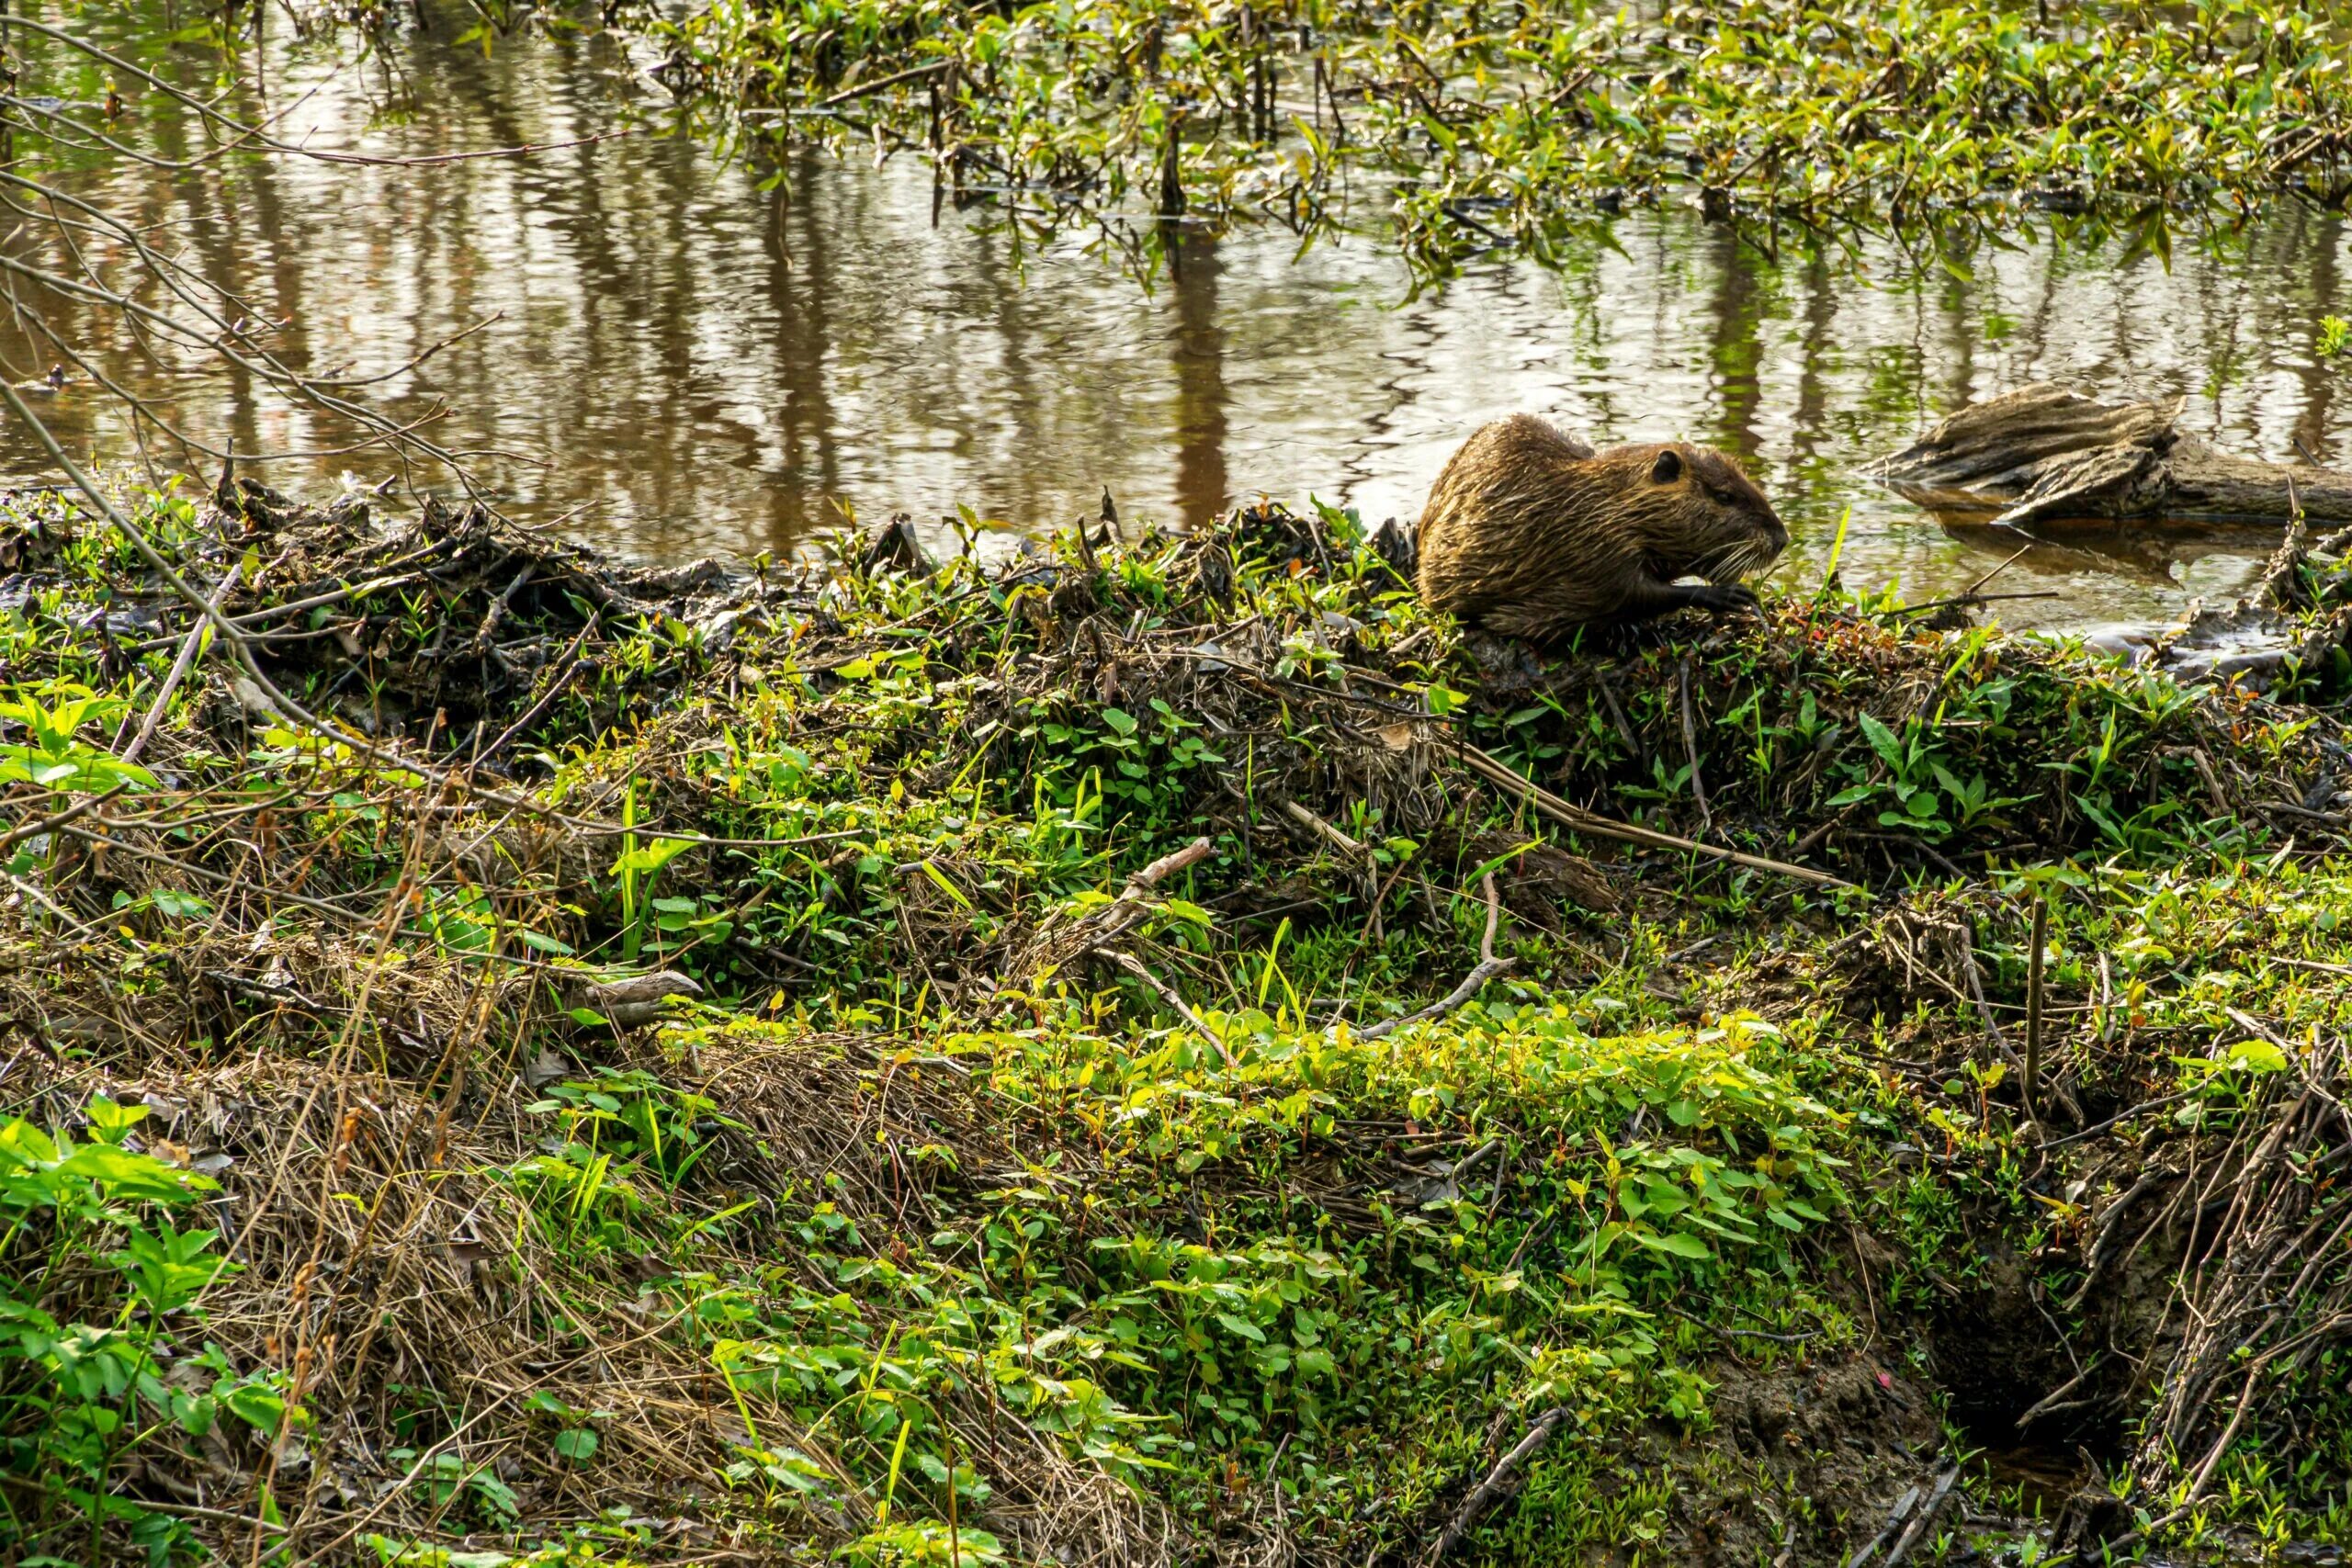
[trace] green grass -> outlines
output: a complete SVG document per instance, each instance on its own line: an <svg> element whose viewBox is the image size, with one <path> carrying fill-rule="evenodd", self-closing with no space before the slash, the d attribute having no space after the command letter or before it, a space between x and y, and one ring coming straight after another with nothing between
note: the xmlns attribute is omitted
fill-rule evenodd
<svg viewBox="0 0 2352 1568"><path fill-rule="evenodd" d="M86 609L137 584L105 537L47 500L9 518L46 577L0 624L12 823L121 787L83 827L172 865L54 830L11 844L6 870L33 890L3 915L10 1002L53 1043L10 1069L0 1416L12 1549L77 1562L243 1556L284 1529L316 1551L356 1514L270 1462L288 1448L384 1495L357 1538L386 1561L655 1562L682 1540L893 1564L1037 1559L1047 1516L1102 1553L1280 1534L1311 1556L1418 1551L1539 1414L1558 1434L1473 1542L1492 1562L1683 1561L1705 1528L1828 1560L1925 1466L1904 1444L1986 1442L1944 1359L2030 1281L2047 1308L2013 1343L2034 1377L2115 1326L2069 1306L2098 1219L2154 1152L2223 1147L2346 1028L2352 867L2256 809L2302 796L2335 731L2332 668L2257 702L1986 632L1932 633L1838 595L1776 601L1766 619L1587 648L1511 691L1393 582L1348 514L1257 513L1220 535L1235 587L1223 608L1203 589L1202 543L1141 540L1023 581L976 570L847 572L741 622L724 649L667 612L617 624L514 751L522 785L616 831L567 835L487 802L441 811L417 776L239 717L197 682L134 771L119 755L175 651L108 653ZM2346 1414L2335 1347L2279 1382L2178 1532L2341 1540ZM1379 729L1464 735L1595 810L1836 868L1869 897L1564 837ZM511 559L463 558L427 596L352 603L390 698L514 576ZM2022 1042L2030 898L2048 898L2052 1126L2116 1125L2043 1153L1986 1019ZM658 1030L615 1031L585 984L663 966L699 985ZM1078 943L1142 866L1201 835L1208 853L1137 901L1114 941L1152 982ZM1494 873L1508 972L1445 1017L1379 1031L1453 987L1481 945ZM1674 676L1688 658L1711 826L1701 824ZM306 701L341 678L310 641L277 671ZM572 637L555 592L514 604L514 635ZM2099 1389L2118 1464L2148 1389ZM183 555L201 548L175 502L141 513ZM284 1284L315 1254L318 1306L292 1312ZM214 1475L198 1516L155 1475ZM368 575L365 562L311 559L287 581ZM1303 828L1279 801L1300 802L1359 847ZM2162 1512L2172 1472L2133 1497Z"/></svg>

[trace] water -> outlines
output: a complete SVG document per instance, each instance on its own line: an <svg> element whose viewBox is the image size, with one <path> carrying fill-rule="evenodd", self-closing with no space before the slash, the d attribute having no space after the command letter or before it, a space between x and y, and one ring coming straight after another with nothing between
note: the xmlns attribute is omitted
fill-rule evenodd
<svg viewBox="0 0 2352 1568"><path fill-rule="evenodd" d="M1795 536L1781 581L1816 581L1845 513L1844 577L1923 601L1962 589L2013 549L2009 536L1944 525L1857 473L1951 407L2040 378L2067 378L2103 395L2188 393L2189 427L2240 453L2352 465L2351 362L2334 371L2312 353L2320 316L2352 313L2343 222L2286 203L2226 255L2064 255L2041 245L1980 259L1974 278L1910 273L1889 249L1867 253L1868 271L1767 259L1682 209L1631 214L1558 271L1491 262L1420 295L1376 235L1294 254L1288 235L1265 230L1188 246L1181 276L1149 293L1071 243L1025 253L950 212L933 226L929 170L916 160L793 163L787 203L690 140L648 134L514 160L359 168L287 158L232 163L221 178L79 152L59 183L142 220L189 263L286 321L277 343L298 363L379 375L488 317L491 323L367 394L404 419L447 405L436 439L475 452L476 470L513 513L643 558L789 551L842 516L909 512L932 528L959 502L1011 530L1065 526L1112 490L1126 520L1193 525L1260 492L1410 517L1447 452L1480 421L1519 409L1543 412L1600 441L1687 436L1738 452L1781 506ZM612 39L504 40L491 57L450 46L455 7L429 8L435 38L403 35L387 69L335 72L329 54L277 38L227 108L314 146L413 158L614 130L662 96ZM2058 595L2003 606L2009 624L2099 628L2177 620L2192 594L2224 599L2258 568L2275 529L2132 530L2072 535L2008 568L1996 588ZM51 319L112 375L215 445L312 451L348 444L355 432L197 367L150 364L107 316L51 298ZM84 381L43 405L69 448L121 464L138 457L128 415ZM395 472L386 456L366 453L272 462L271 482L313 495ZM75 23L151 62L162 55L163 6L87 9ZM183 110L136 94L115 134L153 148L198 146ZM99 97L104 83L59 72L54 46L34 44L26 91ZM0 472L40 473L41 456L12 422L0 435ZM210 80L210 57L182 50L171 68L191 86ZM16 253L64 271L56 243L18 237ZM18 378L54 355L2 339Z"/></svg>

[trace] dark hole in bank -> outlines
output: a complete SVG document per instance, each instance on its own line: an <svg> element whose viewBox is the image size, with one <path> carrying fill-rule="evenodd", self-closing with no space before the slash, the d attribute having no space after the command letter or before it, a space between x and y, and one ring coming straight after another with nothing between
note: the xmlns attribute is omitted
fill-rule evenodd
<svg viewBox="0 0 2352 1568"><path fill-rule="evenodd" d="M1934 1334L1934 1377L1946 1394L1948 1417L1975 1457L1973 1466L1990 1482L1991 1500L2002 1510L2025 1518L2056 1520L2069 1497L2093 1486L2127 1458L2120 1402L2101 1370L2039 1412L2035 1410L2076 1377L2084 1346L2070 1350L2060 1336L2055 1303L2045 1316L2028 1293L2030 1286L2020 1280L1970 1294L1946 1314Z"/></svg>

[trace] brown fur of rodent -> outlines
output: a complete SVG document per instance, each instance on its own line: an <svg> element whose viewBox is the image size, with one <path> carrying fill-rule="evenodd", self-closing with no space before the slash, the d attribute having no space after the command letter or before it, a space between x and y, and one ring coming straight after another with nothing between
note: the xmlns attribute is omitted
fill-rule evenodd
<svg viewBox="0 0 2352 1568"><path fill-rule="evenodd" d="M1787 531L1768 500L1731 457L1683 443L1623 446L1598 452L1542 420L1522 413L1482 427L1450 459L1433 487L1417 528L1419 590L1427 603L1497 632L1551 642L1582 626L1639 620L1690 604L1722 611L1754 600L1737 580L1774 559L1787 544ZM1676 582L1688 575L1704 578L1703 585Z"/></svg>

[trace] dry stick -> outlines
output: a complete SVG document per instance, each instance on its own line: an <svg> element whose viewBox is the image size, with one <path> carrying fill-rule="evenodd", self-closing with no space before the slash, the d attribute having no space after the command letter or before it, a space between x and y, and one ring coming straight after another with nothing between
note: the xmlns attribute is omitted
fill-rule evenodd
<svg viewBox="0 0 2352 1568"><path fill-rule="evenodd" d="M1496 956L1493 950L1499 915L1499 899L1491 872L1482 879L1488 907L1478 964L1452 992L1440 1000L1413 1013L1374 1023L1353 1032L1358 1041L1378 1040L1405 1026L1444 1016L1463 1006L1489 981L1515 967L1515 959Z"/></svg>
<svg viewBox="0 0 2352 1568"><path fill-rule="evenodd" d="M1563 825L1595 837L1698 854L1759 870L1769 871L1833 889L1867 894L1867 890L1821 871L1723 848L1603 818L1576 807L1529 781L1482 750L1464 742L1460 752L1473 771Z"/></svg>
<svg viewBox="0 0 2352 1568"><path fill-rule="evenodd" d="M2028 1117L2038 1124L2041 1119L2038 1102L2043 1028L2045 945L2048 913L2048 897L2038 890L2032 914L2030 942L2027 1008L2027 1036L2021 1091L2022 1105Z"/></svg>
<svg viewBox="0 0 2352 1568"><path fill-rule="evenodd" d="M291 615L413 584L423 580L423 573L404 572L373 580L285 604L255 610L231 618L241 627L256 626Z"/></svg>
<svg viewBox="0 0 2352 1568"><path fill-rule="evenodd" d="M236 886L239 877L183 860L167 853L136 845L72 824L64 824L59 830L109 852L173 867L186 874L225 886ZM272 887L267 894L269 897L351 923L364 923L368 918L360 911L342 908L333 904Z"/></svg>
<svg viewBox="0 0 2352 1568"><path fill-rule="evenodd" d="M1351 855L1361 856L1365 853L1364 846L1309 808L1295 800L1283 802L1285 811L1301 824Z"/></svg>
<svg viewBox="0 0 2352 1568"><path fill-rule="evenodd" d="M87 797L51 816L12 829L0 837L0 852L4 852L19 842L64 827L98 807L114 799L130 787L127 781L102 794Z"/></svg>
<svg viewBox="0 0 2352 1568"><path fill-rule="evenodd" d="M187 631L176 656L158 694L131 741L120 756L124 763L133 762L157 729L175 692L193 663L207 629L207 621L201 616ZM215 615L240 575L243 562L232 562L207 603L207 611Z"/></svg>
<svg viewBox="0 0 2352 1568"><path fill-rule="evenodd" d="M1911 1519L1910 1523L1888 1552L1883 1568L1898 1568L1928 1530L1943 1509L1960 1472L1956 1464L1943 1472L1939 1478L1930 1495Z"/></svg>
<svg viewBox="0 0 2352 1568"><path fill-rule="evenodd" d="M2058 1409L2070 1408L2086 1402L2067 1402L2065 1397L2078 1389L2101 1364L2095 1353L2092 1362L2016 1418L2015 1428L2021 1433L2035 1420Z"/></svg>
<svg viewBox="0 0 2352 1568"><path fill-rule="evenodd" d="M263 126L248 125L117 54L63 30L29 18L16 17L15 24L51 38L69 49L99 61L119 74L127 75L198 112L203 118L270 152L324 163L390 167L425 166L528 155L581 147L646 133L643 128L628 127L556 142L526 144L449 153L394 157L329 149L315 149L263 135Z"/></svg>
<svg viewBox="0 0 2352 1568"><path fill-rule="evenodd" d="M586 664L578 656L587 638L597 627L601 619L601 612L592 615L563 655L559 673L528 709L503 730L480 754L480 761L493 761L503 749L538 719Z"/></svg>
<svg viewBox="0 0 2352 1568"><path fill-rule="evenodd" d="M442 1451L455 1449L469 1430L507 1404L512 1396L503 1393L447 1436L424 1449L408 1471L393 1483L333 1540L292 1563L289 1568L310 1568L321 1562L389 1509L404 1491L424 1475ZM260 1535L257 1530L255 1540L256 1555L259 1550ZM332 1528L332 1521L322 1521L322 1528Z"/></svg>
<svg viewBox="0 0 2352 1568"><path fill-rule="evenodd" d="M0 252L0 272L22 277L66 299L84 299L121 311L127 322L152 321L164 334L189 347L208 349L236 367L274 387L294 393L328 414L354 420L411 456L420 455L449 468L473 495L481 493L457 454L430 441L412 437L401 441L388 420L359 403L329 394L285 365L272 351L255 345L222 311L204 302L164 270L134 229L122 225L124 239L148 264L148 272L191 309L213 324L208 332L129 295L39 268ZM405 429L413 430L438 416L429 415ZM51 199L74 199L43 188Z"/></svg>
<svg viewBox="0 0 2352 1568"><path fill-rule="evenodd" d="M2352 976L2352 966L2286 955L2264 954L2265 961L2307 970L2340 976Z"/></svg>
<svg viewBox="0 0 2352 1568"><path fill-rule="evenodd" d="M1071 955L1073 961L1106 943L1118 940L1142 914L1141 901L1161 880L1206 858L1213 847L1210 840L1202 835L1182 848L1159 858L1131 877L1116 899L1080 922L1086 932L1086 943Z"/></svg>
<svg viewBox="0 0 2352 1568"><path fill-rule="evenodd" d="M1515 1491L1520 1471L1550 1439L1567 1414L1566 1407L1555 1405L1536 1416L1520 1442L1500 1460L1487 1476L1465 1498L1440 1535L1427 1561L1431 1563L1441 1562L1456 1551L1487 1512Z"/></svg>
<svg viewBox="0 0 2352 1568"><path fill-rule="evenodd" d="M1960 597L1964 600L1977 598L1985 584L2000 574L2034 547L2040 541L2030 540L1970 584Z"/></svg>
<svg viewBox="0 0 2352 1568"><path fill-rule="evenodd" d="M957 62L953 60L943 59L892 73L870 82L861 83L836 93L820 101L817 107L829 107L872 95L906 83L931 76L951 68Z"/></svg>
<svg viewBox="0 0 2352 1568"><path fill-rule="evenodd" d="M47 909L65 925L64 939L74 941L107 924L111 917L103 915L88 920L79 920L75 914L60 906L40 887L11 872L0 871L0 876L24 895Z"/></svg>
<svg viewBox="0 0 2352 1568"><path fill-rule="evenodd" d="M1102 949L1102 954L1142 980L1204 1039L1214 1045L1228 1067L1238 1067L1238 1061L1221 1036L1193 1011L1173 989L1169 987L1138 960L1120 949Z"/></svg>
<svg viewBox="0 0 2352 1568"><path fill-rule="evenodd" d="M1712 835L1714 827L1702 776L1691 705L1690 659L1686 656L1679 665L1679 696L1678 710L1680 731L1686 752L1692 791L1701 814L1702 832Z"/></svg>
<svg viewBox="0 0 2352 1568"><path fill-rule="evenodd" d="M2055 590L1991 594L1965 594L1899 607L1894 614L1910 615L1957 605L1973 606L1996 602L2057 598L2063 596Z"/></svg>
<svg viewBox="0 0 2352 1568"><path fill-rule="evenodd" d="M344 1126L350 1089L348 1068L368 1011L369 1002L412 889L417 885L417 868L425 849L427 815L420 811L402 860L401 875L386 898L371 960L359 967L359 985L323 1077L314 1082L293 1122L298 1127L307 1124L328 1080L336 1085L330 1124ZM269 1185L224 1256L233 1258L243 1250L286 1186L297 1141L289 1137L281 1152ZM304 1357L313 1351L312 1325L306 1325L297 1341L294 1358L297 1374L276 1437L281 1439L304 1392L300 1371ZM314 1277L327 1235L323 1224L314 1228L310 1254L296 1278ZM273 1440L260 1484L265 1489L274 1486L280 1461L280 1442ZM331 1156L322 1172L320 1202L324 1208L335 1167ZM263 1544L261 1533L255 1532L248 1562L258 1568ZM218 1269L197 1297L197 1305L222 1275ZM396 1486L376 1504L379 1511L400 1489ZM449 1441L473 1424L470 1420ZM484 1410L497 1408L503 1398Z"/></svg>

